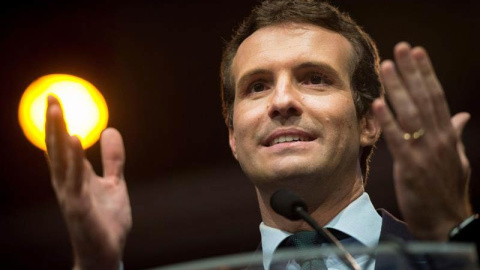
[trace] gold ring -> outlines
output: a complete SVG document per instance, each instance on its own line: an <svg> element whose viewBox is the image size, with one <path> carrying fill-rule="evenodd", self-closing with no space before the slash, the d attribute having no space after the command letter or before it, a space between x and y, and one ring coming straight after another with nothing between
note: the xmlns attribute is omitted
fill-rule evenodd
<svg viewBox="0 0 480 270"><path fill-rule="evenodd" d="M422 137L425 133L425 132L423 128L420 128L420 129L412 133L404 133L403 135L403 139L406 141L412 140L416 140Z"/></svg>

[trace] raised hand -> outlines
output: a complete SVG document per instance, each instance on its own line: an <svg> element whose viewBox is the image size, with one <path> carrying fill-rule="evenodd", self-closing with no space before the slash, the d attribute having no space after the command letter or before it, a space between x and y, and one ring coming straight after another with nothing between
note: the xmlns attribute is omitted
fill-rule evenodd
<svg viewBox="0 0 480 270"><path fill-rule="evenodd" d="M46 128L46 140L52 183L69 231L74 254L74 269L118 269L127 235L132 225L130 204L123 172L125 153L122 138L119 132L113 128L109 128L104 131L101 138L101 148L104 177L97 176L85 156L80 142L77 137L68 135L59 101L50 95L48 101Z"/></svg>
<svg viewBox="0 0 480 270"><path fill-rule="evenodd" d="M470 166L461 139L462 130L470 117L468 113L460 113L451 117L442 87L438 80L426 51L420 47L411 48L409 44L404 42L397 44L394 50L396 65L390 60L383 61L381 68L381 75L387 95L396 114L396 118L382 99L375 100L372 107L375 114L381 124L386 142L394 160L394 177L396 193L400 209L413 234L419 239L446 241L450 230L472 214L468 190L470 174Z"/></svg>

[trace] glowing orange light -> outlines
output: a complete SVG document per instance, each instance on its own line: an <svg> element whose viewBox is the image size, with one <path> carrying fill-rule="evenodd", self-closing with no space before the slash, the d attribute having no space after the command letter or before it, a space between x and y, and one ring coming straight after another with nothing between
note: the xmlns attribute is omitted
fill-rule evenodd
<svg viewBox="0 0 480 270"><path fill-rule="evenodd" d="M67 129L70 135L77 135L85 149L93 145L99 138L102 131L106 128L108 120L108 109L105 100L99 91L90 83L78 77L64 74L50 74L42 77L31 83L25 91L21 99L18 112L20 125L28 140L41 149L46 151L45 138L45 123L47 99L48 95L53 95L58 98L64 113Z"/></svg>

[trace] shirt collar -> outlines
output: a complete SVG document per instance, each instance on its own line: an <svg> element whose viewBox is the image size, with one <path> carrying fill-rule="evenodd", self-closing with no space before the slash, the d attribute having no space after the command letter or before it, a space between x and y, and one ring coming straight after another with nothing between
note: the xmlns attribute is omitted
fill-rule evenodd
<svg viewBox="0 0 480 270"><path fill-rule="evenodd" d="M325 227L336 229L349 235L364 245L369 246L374 246L378 244L380 236L380 232L382 223L382 219L373 206L367 193L364 193L351 203L329 222ZM291 233L267 226L262 222L260 225L260 230L262 242L263 261L265 269L268 269L273 256L273 254L278 245L286 238L291 235Z"/></svg>

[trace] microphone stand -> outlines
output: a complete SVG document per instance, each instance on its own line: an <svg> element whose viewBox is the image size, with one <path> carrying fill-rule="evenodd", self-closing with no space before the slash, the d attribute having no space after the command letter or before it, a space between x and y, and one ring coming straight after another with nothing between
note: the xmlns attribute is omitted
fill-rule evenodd
<svg viewBox="0 0 480 270"><path fill-rule="evenodd" d="M331 232L324 228L320 227L302 207L296 207L294 210L301 216L303 220L307 222L315 231L323 237L329 240L326 241L334 244L343 254L341 258L344 263L352 270L361 270L361 268L350 253L349 253L335 236Z"/></svg>

